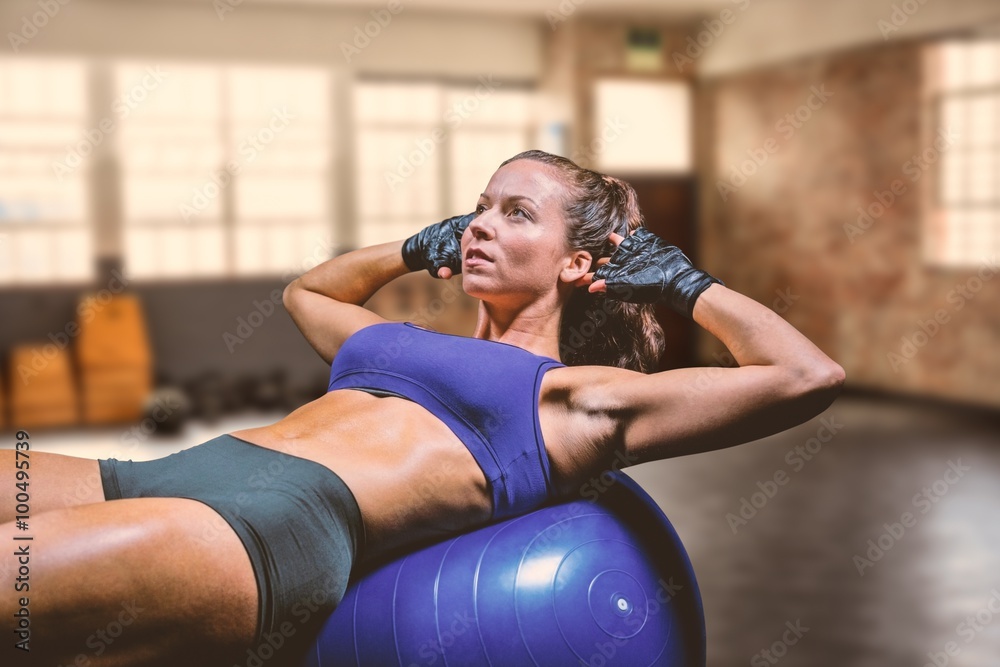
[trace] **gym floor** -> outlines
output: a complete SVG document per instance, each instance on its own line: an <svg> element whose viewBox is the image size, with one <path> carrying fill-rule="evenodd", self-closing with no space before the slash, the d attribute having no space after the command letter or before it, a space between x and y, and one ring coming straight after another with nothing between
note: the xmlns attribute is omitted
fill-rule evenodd
<svg viewBox="0 0 1000 667"><path fill-rule="evenodd" d="M933 663L929 652L952 667L982 667L993 664L1000 651L1000 530L995 510L1000 504L1000 416L945 404L875 396L847 391L821 416L786 432L727 450L644 464L627 470L659 504L682 537L695 568L707 618L709 665L722 667L736 664L824 667L911 667ZM149 459L167 455L226 432L277 420L281 413L246 413L209 423L191 420L177 436L157 436L138 441L119 430L35 432L31 441L36 449L85 457Z"/></svg>
<svg viewBox="0 0 1000 667"><path fill-rule="evenodd" d="M693 562L706 610L709 665L799 665L813 667L919 667L924 664L969 667L996 665L1000 650L1000 525L995 514L1000 502L1000 417L962 408L899 399L877 398L845 392L824 414L794 429L728 450L645 464L627 470L657 501L680 534Z"/></svg>

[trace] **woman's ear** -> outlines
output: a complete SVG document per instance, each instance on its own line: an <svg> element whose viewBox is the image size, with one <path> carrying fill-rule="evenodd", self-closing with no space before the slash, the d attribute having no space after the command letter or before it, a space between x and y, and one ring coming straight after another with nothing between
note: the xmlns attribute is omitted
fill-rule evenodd
<svg viewBox="0 0 1000 667"><path fill-rule="evenodd" d="M590 271L593 260L592 256L587 250L579 250L572 253L560 273L560 279L568 283L572 283L581 278Z"/></svg>

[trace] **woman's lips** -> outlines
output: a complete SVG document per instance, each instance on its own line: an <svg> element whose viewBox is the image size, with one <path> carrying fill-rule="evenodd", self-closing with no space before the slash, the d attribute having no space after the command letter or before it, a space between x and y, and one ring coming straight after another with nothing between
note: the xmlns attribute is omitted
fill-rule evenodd
<svg viewBox="0 0 1000 667"><path fill-rule="evenodd" d="M484 264L493 261L486 254L477 248L470 248L467 253L465 261L466 265L473 266Z"/></svg>

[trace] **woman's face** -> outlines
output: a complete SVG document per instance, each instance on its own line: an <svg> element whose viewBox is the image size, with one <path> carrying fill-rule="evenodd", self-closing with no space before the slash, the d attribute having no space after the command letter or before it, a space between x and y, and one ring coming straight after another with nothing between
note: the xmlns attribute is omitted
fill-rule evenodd
<svg viewBox="0 0 1000 667"><path fill-rule="evenodd" d="M512 306L530 302L554 289L559 280L569 282L583 276L590 266L590 255L585 251L572 251L567 245L563 207L567 189L555 167L531 160L519 159L502 167L495 172L477 203L476 216L469 224L461 239L462 256L463 290L471 296ZM486 254L490 260L470 263L469 254L472 247Z"/></svg>

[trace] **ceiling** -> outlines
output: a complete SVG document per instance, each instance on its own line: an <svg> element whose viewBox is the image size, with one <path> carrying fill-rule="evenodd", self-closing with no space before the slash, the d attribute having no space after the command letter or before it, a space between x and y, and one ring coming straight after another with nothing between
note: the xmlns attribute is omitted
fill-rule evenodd
<svg viewBox="0 0 1000 667"><path fill-rule="evenodd" d="M397 0L405 9L421 11L442 11L467 14L501 14L515 16L532 16L544 18L550 13L583 13L606 14L610 13L669 18L688 18L718 12L725 8L735 8L738 0ZM241 0L231 0L232 4L255 5L300 6L364 9L385 9L390 0ZM204 2L204 0L173 0L177 2ZM745 0L759 4L773 0ZM744 4L744 0L739 0L739 4Z"/></svg>
<svg viewBox="0 0 1000 667"><path fill-rule="evenodd" d="M699 76L710 77L765 64L792 60L809 54L934 35L979 33L1000 36L1000 2L996 0L949 0L945 2L886 0L707 0L212 0L217 3L272 9L330 8L365 13L390 7L390 3L397 3L405 13L432 19L436 15L455 17L499 16L550 23L554 29L558 24L554 19L590 15L612 15L616 18L686 23L700 30L702 21L717 19L725 9L735 16L732 29L728 27L700 61ZM144 0L151 4L169 4L206 5L209 0ZM916 8L904 15L900 7L904 4ZM114 0L134 5L139 0Z"/></svg>

